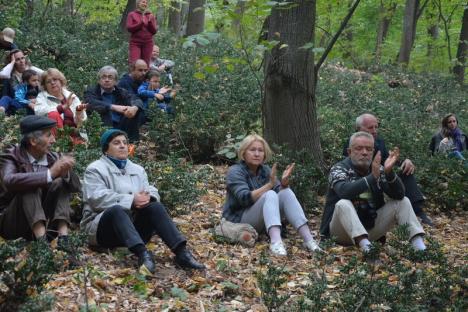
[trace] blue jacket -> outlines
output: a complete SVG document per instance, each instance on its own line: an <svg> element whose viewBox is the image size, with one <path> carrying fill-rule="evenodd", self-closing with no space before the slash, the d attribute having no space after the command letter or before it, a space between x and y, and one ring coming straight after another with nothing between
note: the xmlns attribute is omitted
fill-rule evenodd
<svg viewBox="0 0 468 312"><path fill-rule="evenodd" d="M265 165L261 165L258 170L258 175L252 174L244 161L240 161L240 162L230 167L226 179L227 197L223 209L223 217L230 222L239 223L241 220L243 212L254 204L254 200L252 199L251 192L261 187L270 181L271 168ZM278 180L276 186L272 189L276 192L279 192L280 188L280 183Z"/></svg>
<svg viewBox="0 0 468 312"><path fill-rule="evenodd" d="M29 105L30 101L28 98L28 91L29 91L30 94L35 94L37 96L39 90L38 87L35 93L32 87L28 89L28 85L26 83L22 83L18 85L17 86L15 92L15 100L22 106L20 107L25 107Z"/></svg>
<svg viewBox="0 0 468 312"><path fill-rule="evenodd" d="M162 103L169 104L172 98L170 94L171 93L168 93L164 94L164 98L165 99L161 100L155 98L155 94L159 93L160 89L152 90L148 90L149 84L149 82L143 82L138 88L138 96L142 99L144 108L148 109L150 100L155 99L157 103Z"/></svg>

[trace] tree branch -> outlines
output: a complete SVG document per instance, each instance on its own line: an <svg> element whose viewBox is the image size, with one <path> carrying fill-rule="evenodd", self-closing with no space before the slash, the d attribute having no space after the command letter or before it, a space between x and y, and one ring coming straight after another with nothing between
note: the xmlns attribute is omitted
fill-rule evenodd
<svg viewBox="0 0 468 312"><path fill-rule="evenodd" d="M417 21L423 12L425 8L429 1L430 0L426 0L417 12L416 15L416 19Z"/></svg>
<svg viewBox="0 0 468 312"><path fill-rule="evenodd" d="M341 24L340 27L328 45L321 57L317 63L314 67L315 83L317 83L318 72L321 66L327 57L339 37L346 27L349 21L357 7L360 2L360 0L356 0Z"/></svg>

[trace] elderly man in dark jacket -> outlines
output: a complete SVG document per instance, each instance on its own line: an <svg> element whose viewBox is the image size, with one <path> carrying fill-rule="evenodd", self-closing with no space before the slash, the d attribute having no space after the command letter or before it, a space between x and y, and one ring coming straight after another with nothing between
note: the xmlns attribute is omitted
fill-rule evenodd
<svg viewBox="0 0 468 312"><path fill-rule="evenodd" d="M99 79L98 84L89 88L85 91L84 98L88 104L87 108L89 112L95 111L99 113L104 124L107 126L121 130L127 133L131 143L139 141L139 121L142 117L143 109L143 102L136 96L131 94L126 90L117 86L117 82L118 74L116 69L111 66L103 66L98 73Z"/></svg>
<svg viewBox="0 0 468 312"><path fill-rule="evenodd" d="M416 250L422 250L426 248L422 238L424 232L416 217L409 200L405 195L405 188L399 177L393 172L393 168L399 157L399 149L392 150L382 166L380 150L373 159L374 145L374 139L372 135L366 132L357 132L351 136L348 151L349 157L334 165L330 171L329 178L329 188L320 229L321 234L326 237L334 236L339 243L346 245L356 244L366 253L370 247L370 241L379 239L396 224L408 224L409 239ZM390 199L384 201L384 194Z"/></svg>
<svg viewBox="0 0 468 312"><path fill-rule="evenodd" d="M70 156L62 156L50 150L55 140L51 130L56 125L55 121L46 117L31 115L23 118L20 123L21 132L23 136L20 145L13 146L0 156L0 173L1 177L0 194L0 235L6 239L15 239L21 237L28 239L47 240L47 234L58 235L59 246L68 242L68 228L70 221L70 193L80 191L80 179L72 170L76 161Z"/></svg>

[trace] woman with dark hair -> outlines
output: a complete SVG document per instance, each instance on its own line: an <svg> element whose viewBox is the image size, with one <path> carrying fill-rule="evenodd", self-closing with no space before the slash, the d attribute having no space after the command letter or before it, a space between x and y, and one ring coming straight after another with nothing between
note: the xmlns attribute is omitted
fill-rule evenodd
<svg viewBox="0 0 468 312"><path fill-rule="evenodd" d="M84 176L83 191L84 207L81 227L88 235L88 241L91 246L110 248L125 246L138 257L139 271L154 273L156 268L152 253L146 249L146 244L154 234L158 234L162 240L171 250L175 255L175 262L182 268L203 270L205 266L195 260L193 256L186 246L187 240L180 232L167 212L165 207L160 203L160 197L156 188L149 184L145 169L128 159L129 154L127 133L117 129L109 129L103 133L100 140L103 154L100 159L96 160L87 167Z"/></svg>
<svg viewBox="0 0 468 312"><path fill-rule="evenodd" d="M33 66L26 56L23 51L18 49L14 49L9 52L5 59L5 66L0 72L0 77L6 79L10 79L10 84L12 88L15 88L18 84L22 83L22 74L25 70L30 69L34 70L39 75L43 74L43 70L37 67Z"/></svg>
<svg viewBox="0 0 468 312"><path fill-rule="evenodd" d="M452 113L447 115L442 119L442 123L440 131L433 136L431 140L430 147L432 154L437 153L447 153L451 157L464 160L465 159L461 152L467 150L468 138L462 131L459 127L457 118L455 114Z"/></svg>
<svg viewBox="0 0 468 312"><path fill-rule="evenodd" d="M137 8L128 14L126 26L128 31L130 32L129 51L129 64L133 64L137 59L143 59L149 66L153 49L153 36L157 33L158 27L155 16L148 10L148 0L137 0L136 3Z"/></svg>

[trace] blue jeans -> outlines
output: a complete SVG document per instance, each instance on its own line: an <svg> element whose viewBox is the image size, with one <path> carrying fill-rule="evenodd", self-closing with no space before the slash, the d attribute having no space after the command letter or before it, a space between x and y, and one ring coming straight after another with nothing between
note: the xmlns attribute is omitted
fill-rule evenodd
<svg viewBox="0 0 468 312"><path fill-rule="evenodd" d="M453 151L448 154L449 159L450 158L454 158L458 160L462 160L465 167L466 168L468 168L468 162L461 152L459 151Z"/></svg>
<svg viewBox="0 0 468 312"><path fill-rule="evenodd" d="M22 109L26 109L26 113L29 115L34 115L34 111L30 108L27 106L25 106L19 102L12 98L8 96L4 96L0 98L0 107L4 107L6 115L11 115L16 113L16 111Z"/></svg>

